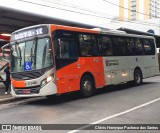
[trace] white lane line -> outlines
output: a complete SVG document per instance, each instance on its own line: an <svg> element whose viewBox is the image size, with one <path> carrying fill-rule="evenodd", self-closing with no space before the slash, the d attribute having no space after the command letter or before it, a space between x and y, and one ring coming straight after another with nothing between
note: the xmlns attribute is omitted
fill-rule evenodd
<svg viewBox="0 0 160 133"><path fill-rule="evenodd" d="M156 98L158 99L155 99L146 103L140 105L127 110L116 114L112 115L108 117L106 117L102 119L95 122L89 124L85 126L83 126L79 128L76 130L69 131L68 133L73 133L77 132L81 130L89 127L93 125L91 124L97 124L110 119L123 115L133 111L144 107L151 104L156 102L159 101L160 101L160 98Z"/></svg>

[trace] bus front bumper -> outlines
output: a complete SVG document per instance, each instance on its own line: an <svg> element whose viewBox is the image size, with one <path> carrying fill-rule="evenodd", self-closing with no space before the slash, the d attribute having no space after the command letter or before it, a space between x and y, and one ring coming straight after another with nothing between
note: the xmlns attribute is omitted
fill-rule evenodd
<svg viewBox="0 0 160 133"><path fill-rule="evenodd" d="M11 93L13 97L32 97L41 96L45 96L50 95L57 94L57 87L53 82L49 82L49 83L42 87L40 87L36 90L39 92L33 93L35 92L29 93L27 93L28 92L26 91L31 92L32 89L28 89L30 88L26 89L15 89L11 84ZM22 93L25 92L26 92L26 93ZM19 92L21 93L18 93Z"/></svg>

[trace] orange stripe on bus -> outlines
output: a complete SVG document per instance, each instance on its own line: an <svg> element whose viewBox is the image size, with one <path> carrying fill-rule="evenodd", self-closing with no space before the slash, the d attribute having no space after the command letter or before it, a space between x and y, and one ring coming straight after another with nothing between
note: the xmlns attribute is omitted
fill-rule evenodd
<svg viewBox="0 0 160 133"><path fill-rule="evenodd" d="M74 31L81 32L92 33L99 34L99 31L88 29L82 28L72 27L68 26L56 25L50 25L50 29L52 34L52 31L57 30L61 30Z"/></svg>
<svg viewBox="0 0 160 133"><path fill-rule="evenodd" d="M25 81L16 81L11 78L11 82L14 88L24 88L25 86Z"/></svg>

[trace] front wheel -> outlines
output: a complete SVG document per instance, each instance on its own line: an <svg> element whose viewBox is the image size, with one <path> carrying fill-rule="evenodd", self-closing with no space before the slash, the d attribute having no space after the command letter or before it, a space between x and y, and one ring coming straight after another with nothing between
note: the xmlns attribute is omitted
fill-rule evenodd
<svg viewBox="0 0 160 133"><path fill-rule="evenodd" d="M91 76L88 75L84 75L81 80L80 87L81 93L83 97L89 97L93 95L94 93L94 82Z"/></svg>
<svg viewBox="0 0 160 133"><path fill-rule="evenodd" d="M135 85L141 85L143 81L142 80L142 74L140 70L139 69L135 69L134 74L134 81Z"/></svg>

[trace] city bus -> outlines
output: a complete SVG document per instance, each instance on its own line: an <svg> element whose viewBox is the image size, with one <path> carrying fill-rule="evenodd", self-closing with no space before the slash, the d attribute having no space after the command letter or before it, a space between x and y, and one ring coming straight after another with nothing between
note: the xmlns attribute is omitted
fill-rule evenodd
<svg viewBox="0 0 160 133"><path fill-rule="evenodd" d="M154 37L141 35L127 34L124 32L100 29L90 29L50 24L42 24L21 29L16 31L11 34L10 45L10 49L11 87L11 94L15 97L24 97L45 96L58 95L71 92L80 91L83 97L89 97L94 95L96 89L103 89L109 85L115 85L132 81L136 85L141 85L144 79L157 75L159 71L159 65L156 50L156 46Z"/></svg>

